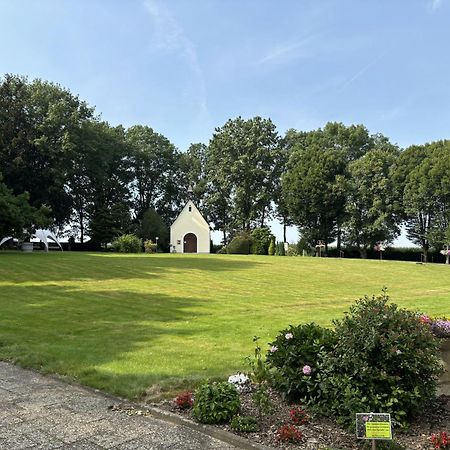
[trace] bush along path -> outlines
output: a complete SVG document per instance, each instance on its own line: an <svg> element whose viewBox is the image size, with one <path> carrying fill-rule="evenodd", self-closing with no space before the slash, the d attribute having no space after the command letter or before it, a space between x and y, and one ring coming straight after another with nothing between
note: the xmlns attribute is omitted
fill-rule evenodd
<svg viewBox="0 0 450 450"><path fill-rule="evenodd" d="M378 412L391 414L395 440L379 442L377 448L414 449L450 448L450 395L436 396L438 379L445 370L440 355L441 340L450 339L450 322L444 318L432 319L425 315L399 308L390 302L385 289L380 296L366 297L355 302L343 318L334 322L334 330L328 330L313 323L287 327L270 343L265 355L257 337L253 338L256 345L254 357L247 359L250 366L249 374L235 374L226 381L207 381L200 385L194 393L183 392L172 402L164 402L160 406L202 423L212 424L272 447L311 449L345 449L370 448L370 443L355 439L355 413Z"/></svg>

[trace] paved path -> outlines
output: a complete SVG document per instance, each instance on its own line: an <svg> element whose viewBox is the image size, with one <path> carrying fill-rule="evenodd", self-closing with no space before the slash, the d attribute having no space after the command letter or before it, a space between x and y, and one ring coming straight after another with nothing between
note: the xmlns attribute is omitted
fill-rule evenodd
<svg viewBox="0 0 450 450"><path fill-rule="evenodd" d="M78 386L69 385L52 377L46 377L32 371L25 370L4 362L0 362L0 450L41 449L95 450L106 449L128 450L163 449L232 449L237 448L182 425L178 425L147 416L130 416L108 408L116 402L109 397Z"/></svg>

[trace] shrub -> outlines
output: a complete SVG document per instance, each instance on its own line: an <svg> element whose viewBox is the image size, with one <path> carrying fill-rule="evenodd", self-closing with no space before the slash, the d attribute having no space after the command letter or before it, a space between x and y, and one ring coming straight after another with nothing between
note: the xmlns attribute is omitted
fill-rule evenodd
<svg viewBox="0 0 450 450"><path fill-rule="evenodd" d="M130 234L126 234L119 237L113 241L112 246L115 251L122 253L137 253L141 252L142 248L142 241L136 235Z"/></svg>
<svg viewBox="0 0 450 450"><path fill-rule="evenodd" d="M227 254L249 254L251 249L252 241L251 236L247 233L243 232L236 235L227 246Z"/></svg>
<svg viewBox="0 0 450 450"><path fill-rule="evenodd" d="M260 430L258 422L256 418L251 416L246 416L236 415L232 418L231 425L231 429L236 431L245 432L256 432Z"/></svg>
<svg viewBox="0 0 450 450"><path fill-rule="evenodd" d="M321 364L320 384L322 392L322 402L326 405L325 410L339 419L343 423L350 424L356 412L365 411L377 411L390 412L397 425L406 426L408 417L421 408L424 403L435 395L437 379L442 370L439 358L438 344L431 332L429 326L423 324L416 313L399 308L394 304L388 304L388 295L384 290L381 296L361 299L351 306L348 314L341 320L335 321L335 329L337 340L333 351L326 354Z"/></svg>
<svg viewBox="0 0 450 450"><path fill-rule="evenodd" d="M278 439L280 442L287 443L297 443L301 441L302 437L302 433L298 430L296 426L288 424L286 424L282 426L277 430Z"/></svg>
<svg viewBox="0 0 450 450"><path fill-rule="evenodd" d="M288 244L287 256L299 256L299 252L298 249L297 244Z"/></svg>
<svg viewBox="0 0 450 450"><path fill-rule="evenodd" d="M304 254L310 256L311 254L311 247L308 241L305 237L302 237L297 243L297 250L299 255L303 255Z"/></svg>
<svg viewBox="0 0 450 450"><path fill-rule="evenodd" d="M195 393L195 400L193 410L194 415L196 419L203 423L214 424L225 422L230 420L238 411L240 407L240 398L238 392L234 386L227 382L205 382L198 387Z"/></svg>
<svg viewBox="0 0 450 450"><path fill-rule="evenodd" d="M333 349L336 337L333 332L314 323L298 325L297 327L292 326L280 332L276 339L271 343L271 347L267 355L267 364L277 369L274 376L274 385L291 400L297 400L302 399L309 402L320 396L317 378L320 361L324 353Z"/></svg>
<svg viewBox="0 0 450 450"><path fill-rule="evenodd" d="M269 228L265 227L256 228L252 231L251 235L252 241L252 253L260 255L267 255L268 253L269 246L271 242L273 236Z"/></svg>
<svg viewBox="0 0 450 450"><path fill-rule="evenodd" d="M155 253L157 250L157 244L152 242L152 240L147 240L145 241L144 242L144 248L146 253Z"/></svg>
<svg viewBox="0 0 450 450"><path fill-rule="evenodd" d="M285 247L284 242L277 242L276 247L275 255L276 254L278 256L285 256Z"/></svg>
<svg viewBox="0 0 450 450"><path fill-rule="evenodd" d="M175 403L178 408L183 410L191 408L193 404L193 399L192 392L188 391L185 391L178 395L175 400Z"/></svg>
<svg viewBox="0 0 450 450"><path fill-rule="evenodd" d="M268 250L268 255L272 256L275 255L275 238L273 235L272 238L271 238Z"/></svg>

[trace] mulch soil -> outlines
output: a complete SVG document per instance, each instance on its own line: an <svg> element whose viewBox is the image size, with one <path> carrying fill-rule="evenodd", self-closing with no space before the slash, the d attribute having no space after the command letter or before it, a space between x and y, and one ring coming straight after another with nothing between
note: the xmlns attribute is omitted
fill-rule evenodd
<svg viewBox="0 0 450 450"><path fill-rule="evenodd" d="M269 414L265 414L259 419L260 431L250 433L234 432L228 424L218 425L222 429L239 435L248 439L253 442L282 449L335 450L345 450L371 448L369 443L356 439L355 434L344 430L332 421L326 418L310 415L308 423L296 426L302 435L300 442L293 444L280 442L278 435L278 429L283 425L291 423L289 412L292 406L284 402L275 391L270 391L270 396L273 406L273 411ZM450 432L450 395L441 395L422 410L420 414L411 422L410 427L407 431L400 431L394 430L394 441L403 447L395 447L411 450L430 450L434 448L431 442L431 435L443 431ZM258 417L258 412L252 401L252 391L241 393L241 401L242 405L240 415L247 415ZM156 404L159 408L173 412L191 420L195 420L191 410L179 410L173 401L166 401Z"/></svg>

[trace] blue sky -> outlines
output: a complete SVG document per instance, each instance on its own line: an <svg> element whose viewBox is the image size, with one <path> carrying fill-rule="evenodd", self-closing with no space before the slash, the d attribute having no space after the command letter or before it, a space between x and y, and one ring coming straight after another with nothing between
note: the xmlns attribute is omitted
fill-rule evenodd
<svg viewBox="0 0 450 450"><path fill-rule="evenodd" d="M57 82L90 103L112 125L146 124L167 137L182 151L192 142L208 142L214 128L239 115L247 118L257 115L271 118L281 134L290 128L309 130L323 126L328 121L365 124L372 133L381 132L403 147L449 137L450 113L450 0L304 1L300 0L92 0L0 0L0 74L15 73Z"/></svg>

